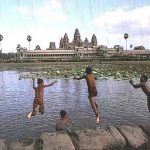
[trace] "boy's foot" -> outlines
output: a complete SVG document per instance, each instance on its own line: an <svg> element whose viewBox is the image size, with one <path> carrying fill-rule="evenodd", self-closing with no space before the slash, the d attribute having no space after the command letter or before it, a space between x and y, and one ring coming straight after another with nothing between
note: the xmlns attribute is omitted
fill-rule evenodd
<svg viewBox="0 0 150 150"><path fill-rule="evenodd" d="M37 112L39 112L39 104L35 110Z"/></svg>
<svg viewBox="0 0 150 150"><path fill-rule="evenodd" d="M96 124L99 124L100 122L100 117L101 116L97 115L96 120Z"/></svg>
<svg viewBox="0 0 150 150"><path fill-rule="evenodd" d="M29 112L27 116L28 119L31 119L32 115L32 112Z"/></svg>

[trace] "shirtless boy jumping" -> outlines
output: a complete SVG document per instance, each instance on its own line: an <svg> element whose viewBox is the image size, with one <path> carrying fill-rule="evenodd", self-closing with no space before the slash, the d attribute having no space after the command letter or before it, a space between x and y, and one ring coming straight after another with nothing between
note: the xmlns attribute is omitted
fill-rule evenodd
<svg viewBox="0 0 150 150"><path fill-rule="evenodd" d="M96 79L93 73L92 74L92 69L91 67L87 67L86 70L86 75L83 76L79 78L74 78L78 80L85 79L86 79L86 81L87 83L89 96L88 97L91 104L93 110L96 116L96 123L99 124L100 120L100 115L98 110L98 106L96 102L97 91L96 86L95 79Z"/></svg>
<svg viewBox="0 0 150 150"><path fill-rule="evenodd" d="M27 119L31 119L31 117L36 115L36 112L40 112L42 115L44 112L44 107L43 98L44 88L47 87L54 85L57 81L52 82L51 84L45 85L44 84L43 79L37 79L37 83L38 85L39 86L35 87L34 80L33 78L33 88L35 91L35 96L33 104L33 111L28 113L27 117L29 118Z"/></svg>
<svg viewBox="0 0 150 150"><path fill-rule="evenodd" d="M148 77L146 75L142 75L140 79L140 83L138 84L133 84L133 80L129 80L130 84L135 88L141 88L144 93L146 94L147 98L147 102L149 113L150 111L150 89L147 84Z"/></svg>

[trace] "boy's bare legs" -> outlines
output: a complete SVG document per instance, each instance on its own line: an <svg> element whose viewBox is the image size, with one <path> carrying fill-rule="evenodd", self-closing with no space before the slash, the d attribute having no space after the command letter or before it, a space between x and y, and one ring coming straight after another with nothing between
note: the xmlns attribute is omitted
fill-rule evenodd
<svg viewBox="0 0 150 150"><path fill-rule="evenodd" d="M33 112L29 112L27 116L28 119L31 119L32 115Z"/></svg>
<svg viewBox="0 0 150 150"><path fill-rule="evenodd" d="M40 112L39 111L40 106L39 105L35 105L34 103L33 110L33 111L28 113L27 118L30 119L31 119L31 117L36 115L36 112Z"/></svg>
<svg viewBox="0 0 150 150"><path fill-rule="evenodd" d="M44 105L38 105L39 107L38 106L38 111L42 114L44 114Z"/></svg>
<svg viewBox="0 0 150 150"><path fill-rule="evenodd" d="M98 109L98 105L97 105L95 97L89 97L90 102L93 110L96 116L96 123L99 123L100 121L100 117Z"/></svg>
<svg viewBox="0 0 150 150"><path fill-rule="evenodd" d="M149 113L150 111L150 96L148 96L147 98L147 102Z"/></svg>

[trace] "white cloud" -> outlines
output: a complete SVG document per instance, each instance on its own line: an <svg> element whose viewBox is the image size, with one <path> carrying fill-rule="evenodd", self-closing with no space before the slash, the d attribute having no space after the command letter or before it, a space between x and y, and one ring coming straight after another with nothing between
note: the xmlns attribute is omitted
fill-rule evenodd
<svg viewBox="0 0 150 150"><path fill-rule="evenodd" d="M124 10L128 10L130 7L130 5L126 5L122 6Z"/></svg>
<svg viewBox="0 0 150 150"><path fill-rule="evenodd" d="M28 42L26 39L28 34L32 36L31 46L29 47L34 50L36 45L40 45L41 49L45 50L45 49L49 47L49 42L54 41L52 42L56 42L56 46L58 49L59 45L59 42L60 38L65 35L64 34L65 32L69 32L70 30L68 27L68 16L63 13L63 8L60 0L49 0L43 5L39 7L35 7L35 9L23 6L24 7L20 6L15 9L20 13L19 16L22 20L23 22L26 18L25 17L29 18L33 18L35 20L30 20L30 27L27 23L28 26L20 26L20 28L17 27L12 29L12 28L3 27L2 29L3 33L4 39L2 43L3 52L9 52L16 51L16 48L17 44L21 44L21 46L29 48L28 47ZM73 36L69 38L72 40ZM38 19L36 21L35 17L36 18Z"/></svg>
<svg viewBox="0 0 150 150"><path fill-rule="evenodd" d="M16 7L17 12L20 12L19 17L25 20L25 15L29 18L34 18L34 20L29 23L33 26L25 26L21 27L21 25L19 29L17 27L12 29L12 28L3 27L2 29L3 33L1 33L4 37L3 42L2 40L1 47L3 48L3 52L15 52L17 44L21 44L21 46L29 48L28 47L28 42L26 39L28 34L32 36L31 46L29 47L34 50L36 45L40 45L41 49L45 49L49 47L49 42L54 41L52 42L56 42L56 46L58 49L60 37L64 35L64 34L67 27L68 16L63 13L63 9L62 4L60 0L48 0L48 1L39 7L32 8L24 6L20 6ZM67 25L63 27L59 24L65 25L63 24ZM34 22L36 17L36 22ZM22 17L21 13L22 14L24 15ZM56 26L59 25L61 26Z"/></svg>
<svg viewBox="0 0 150 150"><path fill-rule="evenodd" d="M62 35L63 37L64 33L65 32L59 29L52 29L45 27L47 28L39 28L35 27L34 29L28 30L28 33L25 29L25 31L12 30L11 29L3 30L3 32L2 34L4 37L3 41L1 42L1 46L3 50L3 52L15 52L16 50L17 44L21 44L22 47L27 47L27 49L29 44L27 40L27 35L31 35L32 39L31 43L30 44L30 48L34 50L36 45L40 45L41 49L45 50L45 49L49 47L49 43L51 42L55 42L58 49L59 45L59 41ZM55 34L58 33L60 34Z"/></svg>
<svg viewBox="0 0 150 150"><path fill-rule="evenodd" d="M10 28L6 28L2 29L4 37L4 39L2 42L2 46L5 52L11 51L15 51L17 44L21 44L24 47L28 47L28 43L26 39L28 34L32 36L31 49L34 49L37 44L41 46L42 50L48 48L49 42L53 41L56 42L56 46L58 47L60 38L67 32L70 42L72 41L75 28L77 27L80 31L82 40L86 37L90 40L93 33L95 33L97 37L99 45L104 44L112 48L115 44L119 44L125 47L125 41L123 37L124 33L128 32L129 36L128 41L128 45L133 44L134 46L139 45L143 45L147 47L145 48L150 48L150 41L149 43L150 35L150 29L149 31L150 23L150 6L143 7L132 10L129 10L127 6L123 9L110 10L94 18L92 23L90 22L84 26L81 21L80 21L69 14L65 15L63 4L61 0L47 0L43 5L39 6L35 6L32 8L23 6L17 7L17 11L22 14L19 14L19 18L22 18L22 21L26 20L31 17L31 20L29 19L29 24L25 22L28 25L22 26L18 29L17 27L12 29ZM23 19L27 16L27 18ZM24 25L23 23L20 25Z"/></svg>
<svg viewBox="0 0 150 150"><path fill-rule="evenodd" d="M48 0L50 1L45 1L47 2L43 4L45 5L39 6L41 7L31 8L23 6L19 6L15 9L20 13L24 14L28 14L32 15L38 19L38 20L43 21L46 23L47 22L56 22L56 21L58 22L67 21L68 17L66 14L65 15L62 8L62 4L60 0Z"/></svg>
<svg viewBox="0 0 150 150"><path fill-rule="evenodd" d="M62 4L61 4L60 0L50 0L47 2L47 6L57 9L58 8L62 8Z"/></svg>
<svg viewBox="0 0 150 150"><path fill-rule="evenodd" d="M18 43L19 44L20 43L16 41L22 41L22 39L24 36L25 35L21 32L15 31L16 30L6 29L8 30L3 30L2 36L3 34L4 37L3 42L2 40L1 45L3 52L12 52L16 51L16 47Z"/></svg>
<svg viewBox="0 0 150 150"><path fill-rule="evenodd" d="M112 41L115 42L114 39L118 42L122 43L124 42L123 40L125 39L120 39L121 36L122 38L124 33L128 33L130 42L131 42L135 45L137 45L144 44L145 46L150 48L150 44L146 42L150 39L150 28L149 30L150 24L150 6L144 6L146 7L137 8L133 10L129 10L119 9L111 11L105 12L104 14L100 14L100 15L94 18L94 25L96 25L102 31L101 34L101 39L103 35L108 38L111 44L109 45L113 45ZM105 39L102 40L106 43L107 43Z"/></svg>
<svg viewBox="0 0 150 150"><path fill-rule="evenodd" d="M32 11L28 8L24 6L20 6L16 7L16 10L21 13L26 14L30 14L31 12Z"/></svg>

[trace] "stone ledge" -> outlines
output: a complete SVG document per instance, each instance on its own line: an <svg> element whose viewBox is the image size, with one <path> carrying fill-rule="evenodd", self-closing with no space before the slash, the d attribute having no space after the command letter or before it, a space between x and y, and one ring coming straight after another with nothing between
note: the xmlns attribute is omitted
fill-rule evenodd
<svg viewBox="0 0 150 150"><path fill-rule="evenodd" d="M120 150L127 149L125 148L126 146L126 141L122 135L118 130L116 130L118 129L113 126L109 126L109 128L110 132L116 141L118 146L118 149Z"/></svg>
<svg viewBox="0 0 150 150"><path fill-rule="evenodd" d="M64 132L46 133L42 133L40 137L37 139L32 139L30 138L26 140L22 140L15 142L6 143L6 141L2 139L0 139L0 150L150 150L150 141L149 143L150 135L150 127L148 126L119 126L121 127L108 126L107 128L105 127L99 127L95 129L89 129L81 130L73 132Z"/></svg>
<svg viewBox="0 0 150 150"><path fill-rule="evenodd" d="M143 131L140 127L124 126L120 126L122 127L118 127L119 130L124 137L127 142L128 146L132 149L143 149L145 150L148 145L149 141L148 143L148 136Z"/></svg>
<svg viewBox="0 0 150 150"><path fill-rule="evenodd" d="M6 141L4 139L0 139L0 150L7 150L7 148Z"/></svg>
<svg viewBox="0 0 150 150"><path fill-rule="evenodd" d="M43 142L42 148L44 149L42 150L75 150L75 148L70 138L67 134L51 133L43 133L40 137L40 138Z"/></svg>
<svg viewBox="0 0 150 150"><path fill-rule="evenodd" d="M34 148L33 144L25 146L21 144L23 143L18 142L14 142L10 144L8 150L34 150Z"/></svg>
<svg viewBox="0 0 150 150"><path fill-rule="evenodd" d="M115 127L111 126L110 125L109 129L103 128L98 128L95 130L88 129L80 131L76 131L76 133L78 136L78 140L74 141L77 150L107 150L112 149L117 150L117 149L121 150L125 150L126 143L123 137Z"/></svg>

